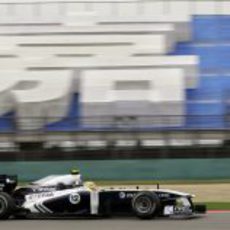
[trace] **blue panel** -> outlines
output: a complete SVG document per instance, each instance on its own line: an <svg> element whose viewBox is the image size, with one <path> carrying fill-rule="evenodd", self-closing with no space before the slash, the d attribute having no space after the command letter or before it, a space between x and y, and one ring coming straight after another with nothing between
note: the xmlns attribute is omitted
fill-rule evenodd
<svg viewBox="0 0 230 230"><path fill-rule="evenodd" d="M225 96L223 91L221 89L215 90L203 89L197 88L199 89L190 89L186 91L187 99L189 101L194 101L211 100L218 100L223 101Z"/></svg>
<svg viewBox="0 0 230 230"><path fill-rule="evenodd" d="M194 49L192 45L190 44L192 43L184 42L180 42L176 44L175 49L169 54L174 55L190 55L194 54L194 55L196 54Z"/></svg>
<svg viewBox="0 0 230 230"><path fill-rule="evenodd" d="M213 100L219 100L223 101L226 99L226 95L225 88L226 86L230 85L230 77L227 78L222 76L212 76L208 77L202 76L200 79L198 87L195 89L190 89L186 90L187 99L188 101L192 101Z"/></svg>
<svg viewBox="0 0 230 230"><path fill-rule="evenodd" d="M211 15L213 16L195 16L192 23L193 29L193 41L198 42L196 41L203 42L211 42L226 41L230 39L230 35L229 31L230 27L230 16L225 16L215 15L217 16Z"/></svg>
<svg viewBox="0 0 230 230"><path fill-rule="evenodd" d="M225 127L225 123L223 117L221 116L209 116L211 117L203 116L192 116L194 117L190 117L187 119L186 126L187 128L202 129L207 128L205 129L218 128L223 128Z"/></svg>
<svg viewBox="0 0 230 230"><path fill-rule="evenodd" d="M219 67L220 63L219 56L219 47L215 46L208 47L204 47L194 46L194 54L199 55L200 61L200 68L201 70L205 70L209 72L214 71L216 72Z"/></svg>
<svg viewBox="0 0 230 230"><path fill-rule="evenodd" d="M187 116L186 127L189 128L200 128L198 129L207 128L223 128L225 127L224 114L225 110L225 106L221 103L187 103Z"/></svg>
<svg viewBox="0 0 230 230"><path fill-rule="evenodd" d="M230 45L218 44L220 45L200 46L195 43L182 43L177 45L175 50L170 54L173 55L198 55L200 60L200 67L201 71L212 72L217 72L217 71L221 72L230 70Z"/></svg>
<svg viewBox="0 0 230 230"><path fill-rule="evenodd" d="M218 68L221 69L230 69L230 45L220 45L218 48L217 56L218 60Z"/></svg>
<svg viewBox="0 0 230 230"><path fill-rule="evenodd" d="M188 102L186 106L187 114L190 115L219 115L223 115L225 111L225 107L223 103L219 102L209 103L198 103Z"/></svg>
<svg viewBox="0 0 230 230"><path fill-rule="evenodd" d="M15 124L14 113L12 112L8 112L10 113L7 113L0 117L0 132L7 132L15 130Z"/></svg>
<svg viewBox="0 0 230 230"><path fill-rule="evenodd" d="M69 111L66 117L62 119L62 120L58 122L52 123L46 126L47 130L52 131L72 131L77 130L77 129L79 126L79 96L78 94L74 94L72 99Z"/></svg>
<svg viewBox="0 0 230 230"><path fill-rule="evenodd" d="M196 41L214 41L219 39L219 24L220 20L218 16L195 16L192 24L193 28L193 40Z"/></svg>
<svg viewBox="0 0 230 230"><path fill-rule="evenodd" d="M230 25L226 26L221 25L219 28L219 41L224 41L222 42L227 41L229 41L230 39L230 35L229 31L230 29Z"/></svg>

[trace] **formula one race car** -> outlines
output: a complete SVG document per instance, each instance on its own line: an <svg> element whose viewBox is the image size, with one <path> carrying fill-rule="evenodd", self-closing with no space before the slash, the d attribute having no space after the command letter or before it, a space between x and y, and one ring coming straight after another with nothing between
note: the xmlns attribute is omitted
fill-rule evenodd
<svg viewBox="0 0 230 230"><path fill-rule="evenodd" d="M65 216L96 216L107 217L117 215L134 215L139 218L148 219L158 216L164 216L168 217L175 216L181 216L188 217L192 216L196 213L205 213L206 209L205 205L194 205L192 201L193 195L176 191L159 189L141 189L138 187L134 189L124 188L120 189L116 188L99 188L92 182L87 182L77 185L67 178L72 175L59 175L49 176L23 187L16 188L17 184L17 176L0 175L0 219L7 219L11 217L15 218L44 217L52 216L56 217Z"/></svg>

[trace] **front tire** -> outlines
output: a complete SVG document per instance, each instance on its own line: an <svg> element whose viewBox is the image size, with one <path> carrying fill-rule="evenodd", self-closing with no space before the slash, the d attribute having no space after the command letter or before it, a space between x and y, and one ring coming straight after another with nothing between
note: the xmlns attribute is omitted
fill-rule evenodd
<svg viewBox="0 0 230 230"><path fill-rule="evenodd" d="M157 215L160 207L160 201L158 197L155 193L151 192L139 192L141 193L137 193L133 198L132 203L132 208L135 214L138 218L145 219L150 219Z"/></svg>
<svg viewBox="0 0 230 230"><path fill-rule="evenodd" d="M0 219L5 220L3 219L7 219L14 213L15 209L15 203L13 199L9 194L2 192L0 194Z"/></svg>

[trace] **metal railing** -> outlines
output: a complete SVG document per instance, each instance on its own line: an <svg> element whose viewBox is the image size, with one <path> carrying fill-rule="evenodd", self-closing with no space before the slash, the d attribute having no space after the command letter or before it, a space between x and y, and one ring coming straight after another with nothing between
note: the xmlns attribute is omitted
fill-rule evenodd
<svg viewBox="0 0 230 230"><path fill-rule="evenodd" d="M48 132L57 131L62 132L73 131L77 132L82 131L106 131L110 130L113 131L120 130L118 131L135 130L151 131L160 130L190 130L217 129L222 130L230 129L230 115L168 115L146 116L126 115L128 116L102 116L80 117L72 117L62 118L54 117L50 118L46 117L29 117L17 118L13 116L3 117L0 120L0 132L10 132L33 131ZM54 122L52 121L57 120Z"/></svg>

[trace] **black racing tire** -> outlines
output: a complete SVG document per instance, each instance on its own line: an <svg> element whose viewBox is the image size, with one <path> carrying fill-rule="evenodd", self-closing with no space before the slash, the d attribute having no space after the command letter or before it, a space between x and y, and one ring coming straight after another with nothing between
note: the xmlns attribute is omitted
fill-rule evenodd
<svg viewBox="0 0 230 230"><path fill-rule="evenodd" d="M0 220L8 219L15 211L16 207L15 203L13 199L9 194L2 192L0 192Z"/></svg>
<svg viewBox="0 0 230 230"><path fill-rule="evenodd" d="M157 216L158 213L160 208L160 200L158 196L154 192L144 191L142 192L140 192L135 195L132 200L132 207L133 211L138 218L143 219L150 219L156 216Z"/></svg>

